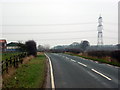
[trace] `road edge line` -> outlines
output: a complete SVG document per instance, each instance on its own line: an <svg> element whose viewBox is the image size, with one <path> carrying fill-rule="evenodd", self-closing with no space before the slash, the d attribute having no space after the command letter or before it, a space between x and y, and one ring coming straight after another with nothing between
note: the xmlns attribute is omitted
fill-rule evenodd
<svg viewBox="0 0 120 90"><path fill-rule="evenodd" d="M51 85L53 90L55 90L55 85L54 80L53 71L52 64L50 58L45 54L47 53L44 53L47 58L48 58L50 66L50 70L51 80Z"/></svg>

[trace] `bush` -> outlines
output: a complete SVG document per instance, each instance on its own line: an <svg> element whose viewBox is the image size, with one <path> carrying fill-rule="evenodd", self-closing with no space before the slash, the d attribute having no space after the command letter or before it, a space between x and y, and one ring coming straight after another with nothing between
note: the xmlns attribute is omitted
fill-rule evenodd
<svg viewBox="0 0 120 90"><path fill-rule="evenodd" d="M32 40L31 40L29 41L28 41L25 43L28 54L29 55L37 56L37 53L36 42Z"/></svg>
<svg viewBox="0 0 120 90"><path fill-rule="evenodd" d="M94 56L95 56L99 58L109 56L111 56L111 52L109 51L92 51L87 53L89 54L87 55Z"/></svg>
<svg viewBox="0 0 120 90"><path fill-rule="evenodd" d="M117 60L119 63L120 61L120 55L119 57L120 53L120 50L115 50L117 51L94 51L88 52L86 53L90 56L94 56L99 58L108 56L113 58Z"/></svg>
<svg viewBox="0 0 120 90"><path fill-rule="evenodd" d="M77 54L81 52L79 49L68 49L67 52L69 52Z"/></svg>
<svg viewBox="0 0 120 90"><path fill-rule="evenodd" d="M111 57L114 58L119 62L120 62L120 50L116 50L118 51L114 51L111 53Z"/></svg>

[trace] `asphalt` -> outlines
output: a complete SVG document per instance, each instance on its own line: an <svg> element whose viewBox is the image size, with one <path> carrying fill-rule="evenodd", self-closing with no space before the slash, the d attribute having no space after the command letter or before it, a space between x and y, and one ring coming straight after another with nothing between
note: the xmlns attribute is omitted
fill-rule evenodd
<svg viewBox="0 0 120 90"><path fill-rule="evenodd" d="M53 72L55 84L56 89L57 88L119 88L118 81L118 75L119 67L112 66L107 64L99 63L91 60L87 60L76 56L66 55L68 54L56 53L47 53L47 54L51 61L53 66Z"/></svg>

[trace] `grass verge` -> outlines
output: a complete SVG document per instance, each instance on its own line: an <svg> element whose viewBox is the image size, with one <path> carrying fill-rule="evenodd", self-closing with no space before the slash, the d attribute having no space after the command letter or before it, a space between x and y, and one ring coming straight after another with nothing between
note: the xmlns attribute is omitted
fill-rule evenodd
<svg viewBox="0 0 120 90"><path fill-rule="evenodd" d="M45 62L46 58L44 54L41 54L39 55L35 58L31 59L27 64L24 64L16 70L15 74L8 79L7 80L3 80L3 88L42 88L45 78L46 60Z"/></svg>
<svg viewBox="0 0 120 90"><path fill-rule="evenodd" d="M92 60L97 61L102 63L106 63L111 65L118 66L120 67L120 63L116 62L110 62L103 59L94 58L90 57L87 57L85 56L72 53L64 53L67 54L74 56L82 57L83 58Z"/></svg>

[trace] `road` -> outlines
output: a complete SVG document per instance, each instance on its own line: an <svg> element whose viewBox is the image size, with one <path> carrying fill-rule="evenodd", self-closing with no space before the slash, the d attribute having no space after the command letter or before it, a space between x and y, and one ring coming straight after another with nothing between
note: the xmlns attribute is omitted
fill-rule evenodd
<svg viewBox="0 0 120 90"><path fill-rule="evenodd" d="M66 55L68 54L56 53L47 53L47 55L50 59L52 63L53 69L53 73L55 85L55 88L118 88L118 67L113 66L101 63L96 62L91 60L87 60L76 56Z"/></svg>

